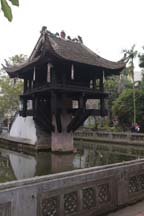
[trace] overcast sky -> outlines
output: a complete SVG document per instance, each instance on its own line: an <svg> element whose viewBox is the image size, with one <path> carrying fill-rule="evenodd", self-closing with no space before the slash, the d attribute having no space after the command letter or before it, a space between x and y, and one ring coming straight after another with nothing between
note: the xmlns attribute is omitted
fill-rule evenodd
<svg viewBox="0 0 144 216"><path fill-rule="evenodd" d="M30 54L38 38L42 26L47 26L48 30L54 33L63 30L72 37L76 37L78 35L82 36L84 44L100 55L110 60L118 61L122 56L121 50L125 48L129 49L135 43L139 52L144 44L144 0L39 0L20 0L20 8L13 7L13 15L14 17L12 23L9 23L3 16L1 12L0 17L0 63L5 58L7 58L13 55L22 53L28 55Z"/></svg>

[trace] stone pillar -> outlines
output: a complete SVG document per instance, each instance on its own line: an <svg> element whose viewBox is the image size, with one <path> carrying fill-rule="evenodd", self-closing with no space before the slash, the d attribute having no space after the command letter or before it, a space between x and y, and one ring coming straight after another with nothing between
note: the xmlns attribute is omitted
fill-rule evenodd
<svg viewBox="0 0 144 216"><path fill-rule="evenodd" d="M55 115L52 116L52 122L55 127L55 132L52 132L51 139L51 149L52 151L61 152L73 152L73 134L72 132L68 133L67 130L67 126L71 120L72 119L72 115L65 112L61 114L61 120L62 128L62 132L60 133L58 132L56 122Z"/></svg>

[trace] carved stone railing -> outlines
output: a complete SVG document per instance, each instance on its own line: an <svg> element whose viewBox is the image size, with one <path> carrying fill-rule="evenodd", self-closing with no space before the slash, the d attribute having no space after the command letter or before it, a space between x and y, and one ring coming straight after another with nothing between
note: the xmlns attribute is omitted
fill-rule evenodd
<svg viewBox="0 0 144 216"><path fill-rule="evenodd" d="M144 144L144 133L139 133L123 132L105 132L99 131L85 130L81 130L83 131L79 131L75 132L75 136L76 138L80 138L94 140L100 140L104 141L104 140L108 142L127 142L128 144L132 144L137 142L139 144Z"/></svg>
<svg viewBox="0 0 144 216"><path fill-rule="evenodd" d="M41 177L37 177L30 179L0 184L0 214L4 216L28 216L32 215L37 216L75 216L79 215L81 216L100 215L117 209L121 207L140 200L144 198L144 160L138 160L134 161L104 166L73 171Z"/></svg>

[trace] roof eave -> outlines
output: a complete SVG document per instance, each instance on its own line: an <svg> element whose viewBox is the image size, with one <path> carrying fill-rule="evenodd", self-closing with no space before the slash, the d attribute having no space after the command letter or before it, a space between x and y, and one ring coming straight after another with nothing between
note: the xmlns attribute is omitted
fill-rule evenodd
<svg viewBox="0 0 144 216"><path fill-rule="evenodd" d="M38 57L34 59L31 61L29 61L23 64L17 66L11 67L9 67L5 68L6 71L11 78L14 78L15 77L20 73L30 69L33 67L34 67L34 65L38 63L41 57L39 55Z"/></svg>

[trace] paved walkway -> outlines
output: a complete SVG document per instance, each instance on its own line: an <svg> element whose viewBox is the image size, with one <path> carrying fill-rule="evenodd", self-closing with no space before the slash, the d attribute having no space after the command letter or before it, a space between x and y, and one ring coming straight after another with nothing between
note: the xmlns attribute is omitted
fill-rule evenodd
<svg viewBox="0 0 144 216"><path fill-rule="evenodd" d="M142 201L138 203L124 208L115 212L111 213L110 213L106 216L144 216L144 201Z"/></svg>

